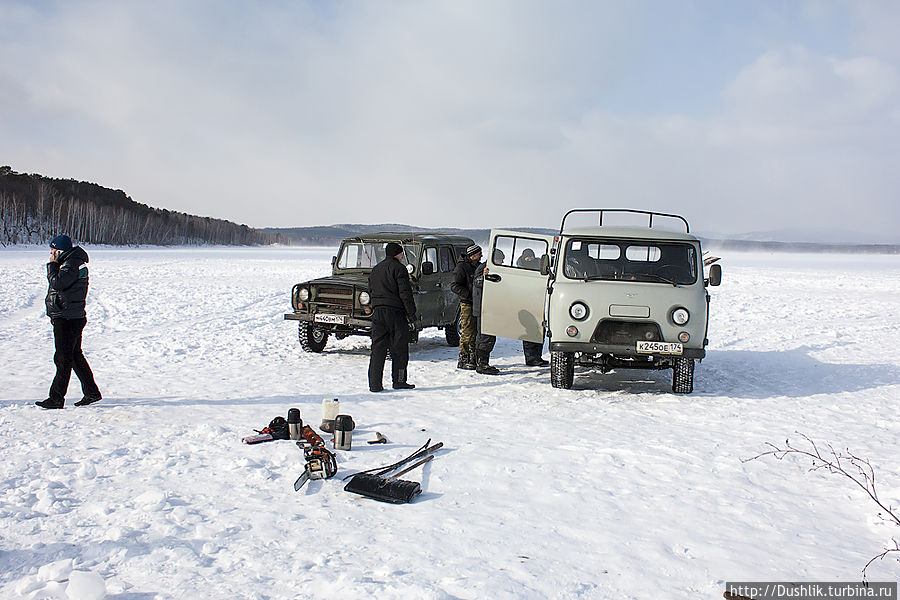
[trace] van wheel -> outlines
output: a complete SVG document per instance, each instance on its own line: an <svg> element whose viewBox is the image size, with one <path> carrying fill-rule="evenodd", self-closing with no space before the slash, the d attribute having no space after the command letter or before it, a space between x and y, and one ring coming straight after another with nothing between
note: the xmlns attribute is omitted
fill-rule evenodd
<svg viewBox="0 0 900 600"><path fill-rule="evenodd" d="M444 326L445 336L448 346L453 347L458 347L460 340L460 317L458 312L455 321Z"/></svg>
<svg viewBox="0 0 900 600"><path fill-rule="evenodd" d="M673 380L672 389L674 393L685 394L693 392L694 359L682 357L675 358L673 369Z"/></svg>
<svg viewBox="0 0 900 600"><path fill-rule="evenodd" d="M570 353L555 351L551 351L550 371L552 387L556 388L569 389L572 387L574 379L574 353Z"/></svg>
<svg viewBox="0 0 900 600"><path fill-rule="evenodd" d="M304 321L299 322L299 340L302 349L307 352L322 352L326 345L329 334L328 331L320 327Z"/></svg>

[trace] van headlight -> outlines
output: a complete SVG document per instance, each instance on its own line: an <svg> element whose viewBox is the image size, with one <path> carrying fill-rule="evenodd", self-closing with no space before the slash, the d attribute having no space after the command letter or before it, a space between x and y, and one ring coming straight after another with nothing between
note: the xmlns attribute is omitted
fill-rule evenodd
<svg viewBox="0 0 900 600"><path fill-rule="evenodd" d="M301 301L307 301L309 298L309 289L307 288L301 288L298 292L298 299Z"/></svg>
<svg viewBox="0 0 900 600"><path fill-rule="evenodd" d="M359 295L359 301L361 305L368 305L370 302L370 296L368 292L364 291L362 291Z"/></svg>
<svg viewBox="0 0 900 600"><path fill-rule="evenodd" d="M569 313L572 318L578 321L581 321L587 318L588 314L588 309L587 305L581 302L575 302L570 306Z"/></svg>
<svg viewBox="0 0 900 600"><path fill-rule="evenodd" d="M686 308L681 307L674 310L671 315L672 321L677 325L682 326L686 324L689 320L690 316Z"/></svg>

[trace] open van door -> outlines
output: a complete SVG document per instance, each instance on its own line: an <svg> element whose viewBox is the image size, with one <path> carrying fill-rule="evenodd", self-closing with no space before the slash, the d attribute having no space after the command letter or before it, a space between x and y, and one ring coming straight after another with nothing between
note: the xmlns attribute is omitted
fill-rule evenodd
<svg viewBox="0 0 900 600"><path fill-rule="evenodd" d="M542 275L540 269L542 257L549 255L555 236L502 230L492 230L489 248L485 253L488 269L484 282L481 319L483 332L490 335L541 343L544 337L544 310L548 279L548 275Z"/></svg>

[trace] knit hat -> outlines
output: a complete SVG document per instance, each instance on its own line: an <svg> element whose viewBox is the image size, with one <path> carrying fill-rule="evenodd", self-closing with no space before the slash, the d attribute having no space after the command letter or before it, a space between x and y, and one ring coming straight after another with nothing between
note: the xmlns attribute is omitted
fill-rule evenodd
<svg viewBox="0 0 900 600"><path fill-rule="evenodd" d="M482 252L482 247L476 244L471 244L466 250L466 257L470 257L474 255Z"/></svg>
<svg viewBox="0 0 900 600"><path fill-rule="evenodd" d="M398 244L394 242L388 242L385 247L386 256L394 257L402 252L402 247Z"/></svg>
<svg viewBox="0 0 900 600"><path fill-rule="evenodd" d="M50 243L50 248L60 250L64 252L70 250L73 246L71 238L65 234L61 234L53 238Z"/></svg>

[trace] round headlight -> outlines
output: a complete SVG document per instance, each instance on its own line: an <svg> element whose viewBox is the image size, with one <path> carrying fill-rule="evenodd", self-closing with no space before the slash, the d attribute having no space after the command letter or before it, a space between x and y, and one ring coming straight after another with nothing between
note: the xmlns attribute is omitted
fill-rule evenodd
<svg viewBox="0 0 900 600"><path fill-rule="evenodd" d="M678 308L672 312L672 319L674 323L680 326L684 325L688 322L689 318L689 312L684 308Z"/></svg>
<svg viewBox="0 0 900 600"><path fill-rule="evenodd" d="M364 305L368 305L370 301L370 296L368 292L362 291L364 292L360 292L359 296L359 300L360 304Z"/></svg>
<svg viewBox="0 0 900 600"><path fill-rule="evenodd" d="M570 306L569 313L572 318L579 321L583 320L587 317L588 313L588 307L584 303L580 302L575 302Z"/></svg>
<svg viewBox="0 0 900 600"><path fill-rule="evenodd" d="M307 301L309 298L309 290L306 288L301 288L298 293L298 296L299 300L303 301Z"/></svg>

